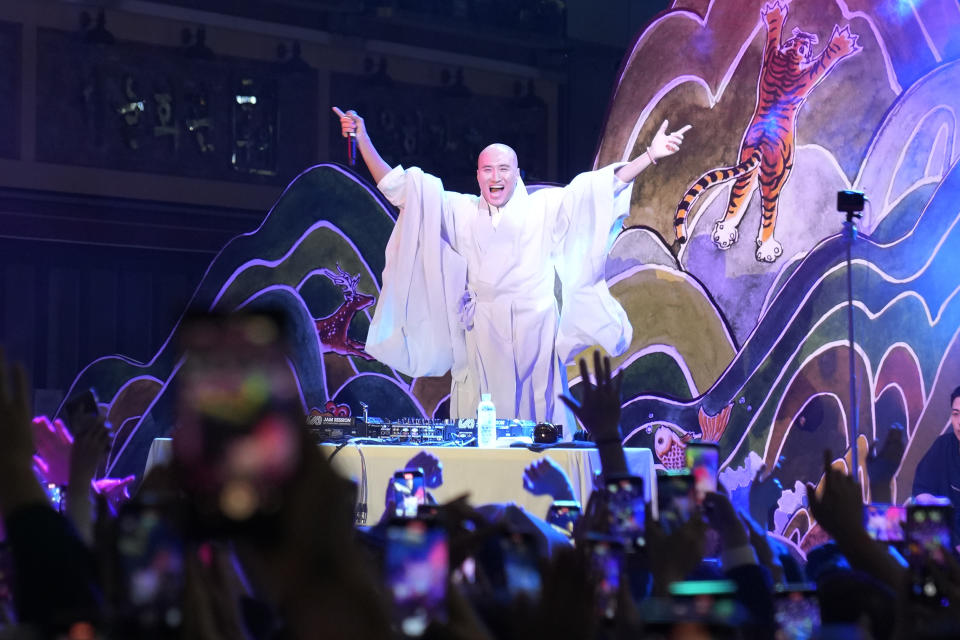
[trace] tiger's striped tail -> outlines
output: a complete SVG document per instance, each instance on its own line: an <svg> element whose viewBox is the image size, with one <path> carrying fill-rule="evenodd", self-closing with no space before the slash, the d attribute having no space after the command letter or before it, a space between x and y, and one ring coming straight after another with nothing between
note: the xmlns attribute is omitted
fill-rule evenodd
<svg viewBox="0 0 960 640"><path fill-rule="evenodd" d="M679 250L679 246L686 242L687 236L685 223L688 212L703 192L712 185L719 184L740 177L753 171L759 166L761 158L761 151L757 148L748 159L735 166L731 167L712 170L702 175L687 191L678 205L674 222L676 237L673 247L675 255Z"/></svg>

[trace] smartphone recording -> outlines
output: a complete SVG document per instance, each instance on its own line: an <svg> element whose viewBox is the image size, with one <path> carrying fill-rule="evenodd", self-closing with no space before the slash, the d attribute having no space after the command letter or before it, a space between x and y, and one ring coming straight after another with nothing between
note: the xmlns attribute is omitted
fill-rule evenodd
<svg viewBox="0 0 960 640"><path fill-rule="evenodd" d="M714 443L690 442L685 449L685 466L691 473L693 477L696 502L701 505L707 492L717 492L717 479L719 463L719 447Z"/></svg>
<svg viewBox="0 0 960 640"><path fill-rule="evenodd" d="M609 534L614 537L629 544L643 545L646 503L645 499L643 478L634 476L625 476L621 477L607 477L604 484L609 520Z"/></svg>
<svg viewBox="0 0 960 640"><path fill-rule="evenodd" d="M282 317L276 314L251 312L241 314L192 316L182 324L180 342L184 362L177 374L176 425L173 444L174 458L186 488L194 498L205 526L214 530L278 512L288 485L299 468L303 425L303 408L298 385L290 364Z"/></svg>
<svg viewBox="0 0 960 640"><path fill-rule="evenodd" d="M872 539L885 542L899 542L904 540L904 527L907 515L905 506L872 503L867 505L864 510L864 526Z"/></svg>
<svg viewBox="0 0 960 640"><path fill-rule="evenodd" d="M624 562L624 546L620 541L612 538L595 536L590 536L586 541L587 550L596 587L595 594L595 609L599 616L606 621L611 621L616 617L618 600Z"/></svg>
<svg viewBox="0 0 960 640"><path fill-rule="evenodd" d="M127 637L178 637L180 624L183 617L183 598L185 583L185 566L183 537L178 525L165 505L149 505L138 502L124 504L117 518L117 547L123 578L123 587L120 591L123 602L120 609L121 625Z"/></svg>
<svg viewBox="0 0 960 640"><path fill-rule="evenodd" d="M395 502L395 518L414 518L418 517L420 506L426 504L426 493L424 483L424 474L421 468L409 469L399 470L394 473L392 483L392 489Z"/></svg>
<svg viewBox="0 0 960 640"><path fill-rule="evenodd" d="M815 585L807 584L788 584L777 586L775 590L774 609L777 626L775 640L809 640L819 636L821 624L820 607Z"/></svg>
<svg viewBox="0 0 960 640"><path fill-rule="evenodd" d="M666 532L672 531L690 519L696 507L696 503L694 477L688 468L680 471L658 472L657 476L658 490L658 510L659 522Z"/></svg>
<svg viewBox="0 0 960 640"><path fill-rule="evenodd" d="M407 636L416 637L423 635L431 621L444 621L446 617L446 587L449 568L447 537L443 528L430 521L413 519L390 524L387 528L387 546L385 558L385 569L388 586L393 596L395 621L400 630Z"/></svg>
<svg viewBox="0 0 960 640"><path fill-rule="evenodd" d="M953 547L952 537L953 509L950 505L909 505L907 509L907 516L905 528L905 535L908 553L911 558L926 558L941 565L945 560L943 554L945 549L948 553Z"/></svg>
<svg viewBox="0 0 960 640"><path fill-rule="evenodd" d="M502 560L506 592L511 602L520 597L524 597L536 602L540 595L542 586L536 541L531 535L517 532L511 532L501 536L498 541Z"/></svg>
<svg viewBox="0 0 960 640"><path fill-rule="evenodd" d="M552 503L547 512L546 520L548 523L561 530L568 535L572 536L582 514L581 506L578 501L568 500L557 500Z"/></svg>

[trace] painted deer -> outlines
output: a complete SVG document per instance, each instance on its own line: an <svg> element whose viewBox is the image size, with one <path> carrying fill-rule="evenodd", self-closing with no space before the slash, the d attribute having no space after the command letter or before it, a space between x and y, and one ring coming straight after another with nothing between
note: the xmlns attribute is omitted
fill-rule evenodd
<svg viewBox="0 0 960 640"><path fill-rule="evenodd" d="M355 276L343 271L337 263L337 273L325 268L320 272L343 290L344 302L333 314L314 321L321 344L325 350L344 355L357 356L369 360L374 359L364 351L365 344L349 337L348 332L351 321L357 312L372 305L375 300L373 296L357 292L356 287L360 278L359 274Z"/></svg>

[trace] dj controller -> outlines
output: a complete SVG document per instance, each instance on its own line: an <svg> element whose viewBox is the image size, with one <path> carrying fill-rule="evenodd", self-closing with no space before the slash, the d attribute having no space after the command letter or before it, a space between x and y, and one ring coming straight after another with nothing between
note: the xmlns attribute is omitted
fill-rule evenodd
<svg viewBox="0 0 960 640"><path fill-rule="evenodd" d="M475 446L477 434L476 420L471 418L440 420L413 418L394 420L370 417L312 415L307 418L307 426L318 442L340 443L358 438L380 440L385 444ZM554 442L562 437L562 426L517 419L497 419L496 424L498 438L517 438L524 437L536 442Z"/></svg>

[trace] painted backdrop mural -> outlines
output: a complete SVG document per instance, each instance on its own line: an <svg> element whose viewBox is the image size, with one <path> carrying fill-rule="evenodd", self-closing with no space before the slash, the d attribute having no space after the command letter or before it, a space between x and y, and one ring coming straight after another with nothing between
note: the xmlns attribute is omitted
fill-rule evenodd
<svg viewBox="0 0 960 640"><path fill-rule="evenodd" d="M859 428L857 443L866 500L903 502L908 497L916 464L947 423L950 391L959 384L960 277L957 122L960 78L960 6L955 2L849 2L818 0L719 2L677 2L640 33L621 71L597 159L598 166L634 155L665 116L695 125L685 138L685 153L663 160L655 179L636 184L628 228L617 238L607 272L637 329L631 353L618 361L625 378L624 426L629 444L651 447L666 467L692 438L718 439L724 461L723 478L737 500L770 529L803 550L823 540L807 512L803 483L821 480L823 448L831 449L840 467L851 464L845 239L840 234L845 215L836 211L836 191L862 189L870 198L852 251ZM654 371L667 373L658 384Z"/></svg>
<svg viewBox="0 0 960 640"><path fill-rule="evenodd" d="M919 457L947 425L949 391L960 382L960 178L957 124L960 95L960 4L943 0L776 0L680 0L643 30L623 63L597 156L597 166L639 154L663 118L691 124L682 153L664 160L634 185L631 214L607 262L607 279L635 327L632 347L614 362L623 378L623 429L627 444L652 448L663 467L676 466L687 443L698 438L720 442L725 483L758 520L801 552L822 539L806 508L802 483L821 480L821 450L830 448L839 466L849 465L853 445L858 448L866 499L901 502L907 498ZM296 328L299 349L290 364L300 382L304 410L349 415L366 402L372 415L388 417L445 417L450 379L411 379L371 359L362 344L379 291L385 245L396 215L371 187L343 168L325 164L306 171L289 186L259 228L230 242L211 264L192 298L190 309L234 309L267 305L283 308ZM176 381L176 326L168 340L148 364L113 355L96 361L78 375L73 388L95 387L121 431L110 457L109 475L140 473L152 438L169 433L173 421L169 386ZM854 443L849 436L846 251L835 192L861 188L871 198L852 249L859 431ZM568 370L576 394L578 370Z"/></svg>

